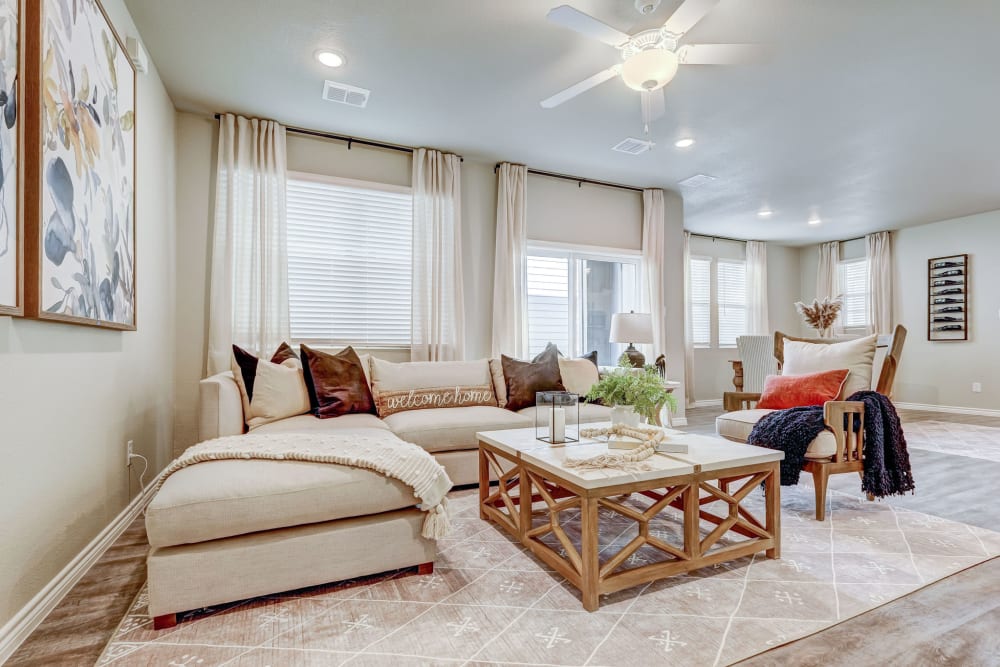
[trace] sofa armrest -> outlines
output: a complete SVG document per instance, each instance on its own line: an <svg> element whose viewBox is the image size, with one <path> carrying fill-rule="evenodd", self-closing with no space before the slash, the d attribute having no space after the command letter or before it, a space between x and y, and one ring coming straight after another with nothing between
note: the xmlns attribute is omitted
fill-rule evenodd
<svg viewBox="0 0 1000 667"><path fill-rule="evenodd" d="M837 463L863 460L864 430L863 426L865 409L864 403L859 401L829 401L824 404L824 420L828 428L833 432L837 445L837 452L832 461ZM854 422L858 423L858 428L854 429Z"/></svg>
<svg viewBox="0 0 1000 667"><path fill-rule="evenodd" d="M199 442L228 435L238 435L244 433L244 419L242 398L239 389L231 372L224 372L199 381Z"/></svg>
<svg viewBox="0 0 1000 667"><path fill-rule="evenodd" d="M723 405L725 412L732 412L750 409L752 410L761 397L761 393L741 392L725 392L723 396Z"/></svg>

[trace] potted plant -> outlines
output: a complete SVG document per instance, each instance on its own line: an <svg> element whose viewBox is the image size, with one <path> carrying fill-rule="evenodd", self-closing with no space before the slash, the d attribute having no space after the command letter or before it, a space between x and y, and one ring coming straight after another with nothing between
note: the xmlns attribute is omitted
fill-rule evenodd
<svg viewBox="0 0 1000 667"><path fill-rule="evenodd" d="M639 424L640 418L648 422L654 421L659 410L666 406L672 411L676 409L676 398L668 390L655 366L647 365L638 369L632 367L626 358L625 363L619 362L619 366L602 377L591 389L587 396L590 401L598 400L612 408L612 422L635 426Z"/></svg>

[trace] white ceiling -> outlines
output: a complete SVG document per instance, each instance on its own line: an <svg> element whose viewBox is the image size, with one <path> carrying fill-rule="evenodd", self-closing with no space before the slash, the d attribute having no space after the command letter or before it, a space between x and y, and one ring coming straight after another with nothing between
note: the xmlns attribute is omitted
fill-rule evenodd
<svg viewBox="0 0 1000 667"><path fill-rule="evenodd" d="M686 36L689 43L760 42L771 48L770 59L762 65L722 67L684 66L666 90L667 114L651 128L657 148L638 157L614 153L608 149L626 136L642 136L639 97L617 78L553 110L540 109L538 101L618 61L617 50L546 22L545 13L561 0L125 0L177 107L196 112L234 111L274 118L288 124L405 144L433 146L476 158L524 162L532 167L636 185L677 188L677 182L698 172L713 175L717 181L696 190L684 190L687 229L702 233L807 244L1000 208L1000 3L995 0L724 0ZM661 24L680 1L666 0L653 16L640 17L630 0L571 0L572 5L628 33ZM320 100L325 77L373 90L367 109L361 110ZM345 52L349 64L338 70L324 69L312 56L322 46ZM699 141L692 149L676 150L672 141L688 134ZM764 202L776 212L771 220L760 220L754 215ZM805 224L813 207L824 222L817 227Z"/></svg>

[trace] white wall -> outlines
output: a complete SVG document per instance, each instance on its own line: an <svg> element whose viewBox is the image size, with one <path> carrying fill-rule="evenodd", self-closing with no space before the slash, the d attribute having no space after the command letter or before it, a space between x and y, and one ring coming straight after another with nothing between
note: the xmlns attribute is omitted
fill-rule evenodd
<svg viewBox="0 0 1000 667"><path fill-rule="evenodd" d="M124 461L126 440L134 438L136 451L150 459L147 483L171 456L174 369L175 255L174 108L155 70L138 76L137 153L137 332L124 332L0 317L0 449L3 459L0 492L0 625L4 624L117 515L137 492L141 461L130 483ZM104 6L121 35L138 35L122 0L104 0Z"/></svg>
<svg viewBox="0 0 1000 667"><path fill-rule="evenodd" d="M530 240L577 244L606 248L642 250L642 196L640 192L591 184L579 185L575 182L538 175L529 175L527 185L528 236Z"/></svg>

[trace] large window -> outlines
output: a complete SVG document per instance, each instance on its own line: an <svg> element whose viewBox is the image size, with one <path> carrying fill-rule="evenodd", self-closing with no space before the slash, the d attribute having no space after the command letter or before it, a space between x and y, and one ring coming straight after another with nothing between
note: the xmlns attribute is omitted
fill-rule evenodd
<svg viewBox="0 0 1000 667"><path fill-rule="evenodd" d="M532 244L529 248L527 262L527 295L529 351L532 356L543 350L549 342L555 343L564 354L575 356L597 350L599 364L614 365L626 346L609 342L611 317L614 313L640 310L640 260L639 256L585 252Z"/></svg>
<svg viewBox="0 0 1000 667"><path fill-rule="evenodd" d="M318 345L356 345L364 347L409 347L411 332L412 198L408 188L357 182L294 173L289 175L287 190L288 270L291 335L294 342Z"/></svg>
<svg viewBox="0 0 1000 667"><path fill-rule="evenodd" d="M867 329L869 325L867 304L869 296L868 275L868 262L866 258L841 261L838 266L839 290L843 297L844 304L841 313L842 326L846 329Z"/></svg>
<svg viewBox="0 0 1000 667"><path fill-rule="evenodd" d="M690 260L690 293L688 303L688 316L691 323L692 342L695 347L702 348L718 347L723 348L736 347L736 338L746 333L746 267L744 261L700 256L693 256Z"/></svg>

